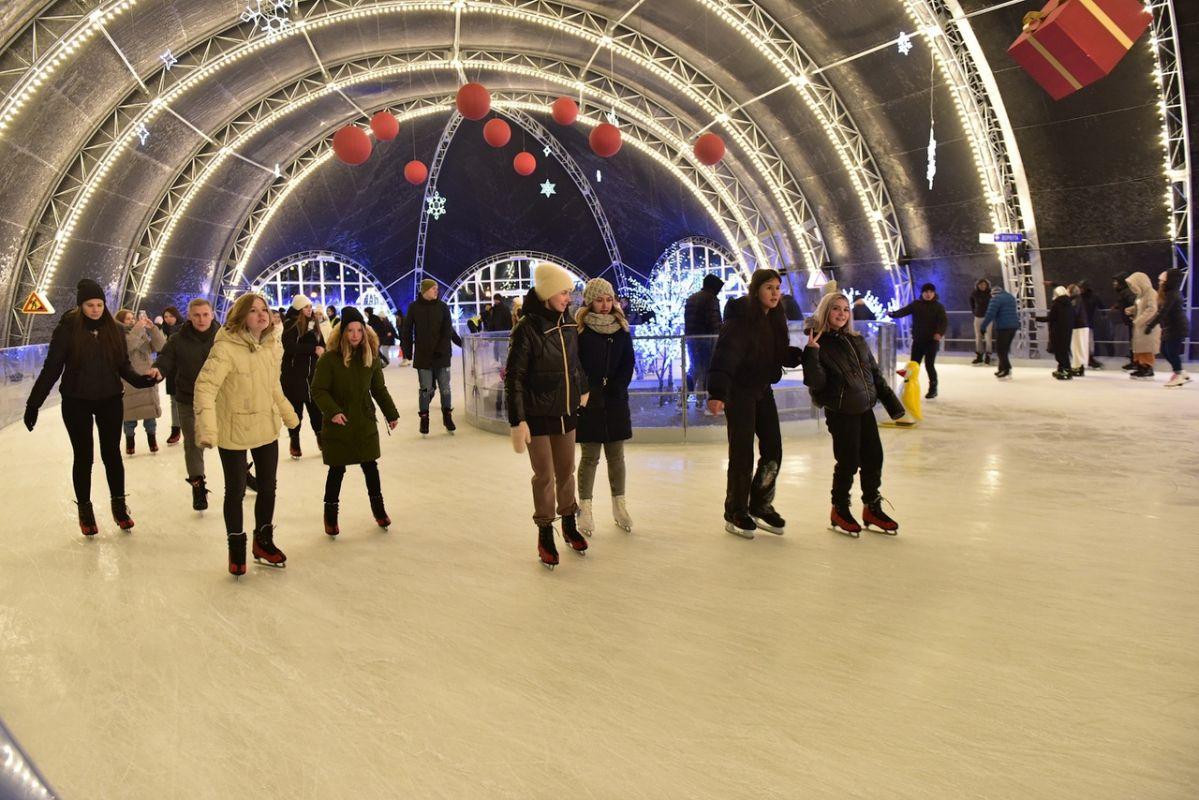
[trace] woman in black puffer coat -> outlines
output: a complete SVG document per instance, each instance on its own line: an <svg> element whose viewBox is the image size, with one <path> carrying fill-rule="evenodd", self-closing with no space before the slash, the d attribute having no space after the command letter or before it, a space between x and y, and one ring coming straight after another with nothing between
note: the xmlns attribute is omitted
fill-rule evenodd
<svg viewBox="0 0 1199 800"><path fill-rule="evenodd" d="M823 297L814 317L811 338L803 353L804 379L814 402L825 410L826 424L832 436L835 462L832 491L831 523L835 530L857 537L862 527L849 512L849 494L855 475L860 472L865 524L892 535L898 533L898 524L883 512L880 492L883 452L873 408L880 400L892 419L899 419L905 412L902 403L885 380L865 340L853 330L849 300L843 293L835 292Z"/></svg>
<svg viewBox="0 0 1199 800"><path fill-rule="evenodd" d="M577 551L586 551L588 542L578 532L575 516L578 510L574 461L577 412L588 400L588 382L579 361L577 328L566 314L576 279L568 272L555 264L540 263L534 269L534 287L526 296L520 321L513 330L503 379L514 451L521 453L527 449L533 470L534 521L538 528L538 551L542 563L551 568L559 563L552 524L556 517L561 517L563 538Z"/></svg>
<svg viewBox="0 0 1199 800"><path fill-rule="evenodd" d="M1057 369L1052 375L1059 380L1068 380L1074 375L1071 366L1072 337L1076 318L1076 310L1065 287L1059 286L1054 289L1053 300L1047 315L1043 320L1048 323L1049 343L1049 350L1053 353L1057 363Z"/></svg>
<svg viewBox="0 0 1199 800"><path fill-rule="evenodd" d="M322 444L322 414L311 394L310 385L315 373L317 361L325 351L325 340L310 300L301 294L294 299L285 324L282 336L283 355L281 365L281 385L300 422L294 429L289 429L290 447L290 456L297 459L302 457L300 436L305 407L319 448Z"/></svg>
<svg viewBox="0 0 1199 800"><path fill-rule="evenodd" d="M782 444L777 408L771 386L782 378L782 367L799 366L800 350L789 345L787 322L781 303L781 277L776 270L760 269L753 273L747 295L731 301L726 308L725 320L714 350L708 377L709 408L714 414L725 413L728 433L729 455L724 519L726 532L752 539L758 527L781 536L786 522L772 507L782 452ZM759 462L754 473L754 435L758 438Z"/></svg>

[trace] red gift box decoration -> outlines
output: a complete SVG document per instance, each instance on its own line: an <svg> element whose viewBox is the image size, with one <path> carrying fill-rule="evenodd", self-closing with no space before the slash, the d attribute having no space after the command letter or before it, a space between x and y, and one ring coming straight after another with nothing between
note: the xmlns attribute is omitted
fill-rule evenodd
<svg viewBox="0 0 1199 800"><path fill-rule="evenodd" d="M1056 101L1108 75L1151 23L1151 14L1140 0L1050 0L1040 12L1031 12L1024 17L1024 30L1008 49L1009 53Z"/></svg>

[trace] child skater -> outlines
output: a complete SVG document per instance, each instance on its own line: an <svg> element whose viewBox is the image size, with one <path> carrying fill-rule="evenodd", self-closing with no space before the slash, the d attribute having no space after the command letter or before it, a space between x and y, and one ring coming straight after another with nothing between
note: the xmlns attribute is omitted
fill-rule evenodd
<svg viewBox="0 0 1199 800"><path fill-rule="evenodd" d="M777 408L771 386L782 378L782 367L797 367L800 362L800 350L790 345L786 317L781 304L781 275L773 269L759 269L753 273L747 295L729 302L725 315L726 322L717 340L708 376L709 410L714 414L725 412L729 451L724 519L726 532L750 539L758 528L780 535L784 533L785 521L772 507L782 454L782 443ZM754 473L754 436L758 439L759 461Z"/></svg>
<svg viewBox="0 0 1199 800"><path fill-rule="evenodd" d="M512 333L505 373L505 393L514 450L519 454L527 449L533 470L534 521L538 528L538 551L542 564L551 569L559 563L552 524L556 516L561 518L563 539L581 554L589 546L576 527L577 511L574 456L577 411L588 402L588 381L579 362L577 328L566 315L575 278L560 266L543 262L534 267L534 287L526 294L521 317Z"/></svg>
<svg viewBox="0 0 1199 800"><path fill-rule="evenodd" d="M588 537L595 530L592 503L594 483L602 449L606 459L614 519L618 527L631 532L632 522L625 503L625 478L624 441L632 437L631 417L628 390L634 370L635 358L629 325L615 299L613 286L606 279L596 278L587 283L583 294L584 306L577 314L579 358L589 386L594 388L585 407L580 409L576 437L582 452L578 470L579 498L578 528Z"/></svg>
<svg viewBox="0 0 1199 800"><path fill-rule="evenodd" d="M899 526L883 512L880 492L883 451L873 408L881 400L891 419L900 419L905 413L904 406L884 379L866 341L853 330L849 299L838 291L823 297L815 314L811 336L803 353L804 379L814 402L825 410L826 424L832 436L835 461L832 491L831 524L835 530L856 538L862 528L849 511L849 493L856 473L860 472L864 524L890 535L897 535Z"/></svg>
<svg viewBox="0 0 1199 800"><path fill-rule="evenodd" d="M377 461L382 453L375 413L375 403L381 408L389 429L397 427L399 415L386 387L378 337L355 308L347 307L328 342L328 350L319 358L311 387L312 398L319 408L325 422L323 448L324 463L329 467L324 496L324 528L327 536L339 535L338 518L339 496L347 465L358 464L364 473L371 509L377 524L385 530L391 523L385 510Z"/></svg>

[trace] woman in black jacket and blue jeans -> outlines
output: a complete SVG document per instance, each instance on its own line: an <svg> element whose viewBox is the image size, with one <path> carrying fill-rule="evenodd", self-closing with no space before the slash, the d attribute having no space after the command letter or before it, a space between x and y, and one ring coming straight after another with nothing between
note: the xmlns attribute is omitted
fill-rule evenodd
<svg viewBox="0 0 1199 800"><path fill-rule="evenodd" d="M859 535L862 528L849 511L850 493L855 474L860 473L865 525L891 535L897 534L899 525L882 511L880 490L883 452L873 408L880 399L892 419L899 419L905 412L903 405L883 377L866 341L853 330L849 301L846 295L836 292L823 297L815 313L811 337L803 353L804 379L814 402L825 410L826 424L832 436L835 461L830 519L833 529L854 537Z"/></svg>
<svg viewBox="0 0 1199 800"><path fill-rule="evenodd" d="M729 457L724 518L726 531L751 540L758 527L781 536L786 522L772 507L782 454L782 444L777 408L771 386L782 378L782 367L797 367L800 361L800 350L789 345L787 323L781 301L781 276L773 269L760 269L753 272L747 296L731 301L713 355L708 379L709 409L713 414L725 413L729 446ZM754 473L754 436L758 438L759 462Z"/></svg>

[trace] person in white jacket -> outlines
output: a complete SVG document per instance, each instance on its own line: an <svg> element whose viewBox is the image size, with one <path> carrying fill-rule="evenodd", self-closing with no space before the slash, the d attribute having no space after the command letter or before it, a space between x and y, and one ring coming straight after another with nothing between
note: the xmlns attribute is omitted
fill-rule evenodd
<svg viewBox="0 0 1199 800"><path fill-rule="evenodd" d="M1157 296L1148 275L1143 272L1135 272L1127 277L1126 283L1136 297L1135 304L1125 309L1125 314L1132 318L1131 341L1134 362L1137 366L1130 374L1131 379L1144 380L1153 380L1155 358L1161 344L1161 331L1160 327L1147 331L1148 324L1156 317L1158 309Z"/></svg>
<svg viewBox="0 0 1199 800"><path fill-rule="evenodd" d="M224 475L224 518L227 531L230 573L236 576L245 574L247 537L243 524L242 505L246 488L247 454L252 456L256 469L257 491L252 555L258 561L282 568L287 558L273 541L273 527L279 431L284 424L293 429L300 423L279 382L282 353L266 301L261 295L250 293L236 299L196 381L194 402L196 439L202 448L218 447Z"/></svg>

